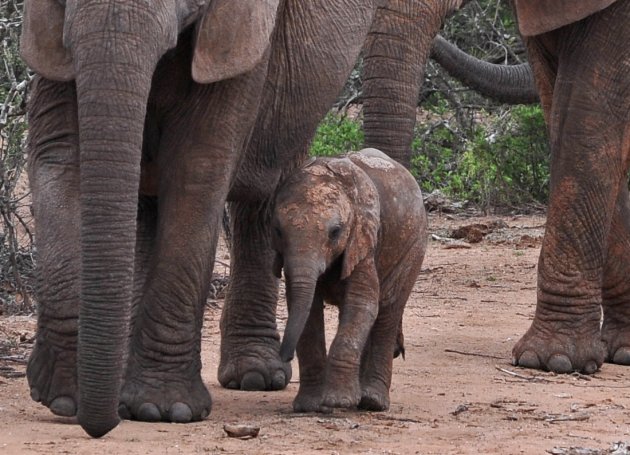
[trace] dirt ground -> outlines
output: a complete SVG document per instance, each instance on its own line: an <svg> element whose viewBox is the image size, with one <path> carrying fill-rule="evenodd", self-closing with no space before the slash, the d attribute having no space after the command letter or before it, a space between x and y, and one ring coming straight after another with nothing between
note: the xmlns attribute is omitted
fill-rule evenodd
<svg viewBox="0 0 630 455"><path fill-rule="evenodd" d="M593 376L552 374L521 369L510 365L511 348L529 326L534 313L536 266L545 219L540 216L518 216L483 218L435 215L430 219L432 237L423 270L407 305L404 323L407 360L395 359L391 393L391 410L381 413L338 411L330 415L293 414L290 406L298 388L297 364L289 387L281 392L239 392L222 389L216 380L219 346L218 321L221 309L209 306L206 315L203 342L204 379L213 396L213 411L207 420L193 424L151 424L125 421L103 439L91 440L72 419L56 417L29 398L24 370L35 327L34 317L0 317L0 390L0 454L173 454L222 453L282 454L289 453L336 454L448 454L475 453L630 454L625 442L630 442L630 368L607 364ZM261 428L257 437L246 440L227 437L223 424L249 424ZM328 339L335 333L336 308L327 307ZM455 227L467 226L464 236L474 243L451 239ZM280 328L287 320L281 301ZM214 272L222 274L226 267L219 264ZM224 251L218 258L227 263Z"/></svg>

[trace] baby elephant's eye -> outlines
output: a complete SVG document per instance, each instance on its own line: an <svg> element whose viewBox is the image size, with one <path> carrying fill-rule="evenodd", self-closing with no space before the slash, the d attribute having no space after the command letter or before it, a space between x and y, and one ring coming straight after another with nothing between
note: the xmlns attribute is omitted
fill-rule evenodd
<svg viewBox="0 0 630 455"><path fill-rule="evenodd" d="M335 226L331 228L329 232L329 238L331 241L335 241L338 240L342 230L340 226Z"/></svg>

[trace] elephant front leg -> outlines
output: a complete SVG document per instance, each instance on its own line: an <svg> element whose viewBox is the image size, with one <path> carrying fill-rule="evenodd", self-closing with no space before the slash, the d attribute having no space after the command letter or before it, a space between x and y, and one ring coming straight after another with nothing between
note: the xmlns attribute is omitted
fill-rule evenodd
<svg viewBox="0 0 630 455"><path fill-rule="evenodd" d="M322 393L326 361L326 353L325 332L323 308L323 300L320 295L316 294L309 316L296 348L299 365L300 384L298 393L293 403L293 411L298 412L312 412L321 411Z"/></svg>
<svg viewBox="0 0 630 455"><path fill-rule="evenodd" d="M30 127L28 143L29 177L31 185L36 228L37 266L38 281L36 291L38 303L38 318L35 345L28 362L27 377L32 398L48 407L55 414L63 416L75 416L77 409L77 340L79 307L80 241L79 226L78 133L76 110L76 95L73 83L57 83L37 77L33 81L31 98L28 109Z"/></svg>
<svg viewBox="0 0 630 455"><path fill-rule="evenodd" d="M513 350L514 363L526 367L548 369L557 372L581 371L592 374L600 367L606 356L606 349L600 337L602 287L607 285L604 270L617 196L625 181L630 150L629 138L628 65L618 64L615 50L601 48L630 42L630 36L624 21L610 20L606 11L586 20L555 32L560 62L554 88L553 104L548 115L552 153L551 193L546 232L539 262L538 283L538 301L534 320L530 328ZM589 34L591 39L584 39L583 34Z"/></svg>
<svg viewBox="0 0 630 455"><path fill-rule="evenodd" d="M282 361L279 356L280 340L276 323L276 309L278 294L278 279L273 275L272 266L274 254L270 246L269 233L269 211L264 202L234 202L230 204L232 222L233 238L231 261L231 280L221 319L221 355L218 378L222 386L233 389L250 390L279 390L285 388L291 377L291 365Z"/></svg>
<svg viewBox="0 0 630 455"><path fill-rule="evenodd" d="M221 201L206 206L213 198L208 189L199 188L176 195L169 192L158 202L157 234L152 248L153 215L144 214L146 227L139 229L139 234L144 232L148 237L147 241L138 243L139 249L151 254L149 260L138 258L137 268L147 267L143 294L134 309L133 330L125 381L121 394L119 412L123 418L151 421L168 421L182 423L204 419L211 411L211 397L201 378L201 332L204 307L209 287L221 213ZM138 280L138 290L143 280Z"/></svg>
<svg viewBox="0 0 630 455"><path fill-rule="evenodd" d="M339 324L337 334L331 345L327 360L325 380L322 396L322 406L329 408L350 408L358 405L361 398L360 375L360 369L362 354L378 312L379 290L378 279L373 258L368 257L358 264L347 279L346 292L340 311Z"/></svg>

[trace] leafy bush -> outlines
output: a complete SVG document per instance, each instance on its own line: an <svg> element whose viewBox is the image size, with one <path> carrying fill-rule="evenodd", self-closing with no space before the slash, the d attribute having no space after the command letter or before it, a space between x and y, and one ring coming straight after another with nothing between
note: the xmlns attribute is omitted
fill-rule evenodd
<svg viewBox="0 0 630 455"><path fill-rule="evenodd" d="M310 149L311 156L336 156L347 152L361 149L364 139L361 122L335 112L331 110L320 124L318 128Z"/></svg>
<svg viewBox="0 0 630 455"><path fill-rule="evenodd" d="M23 2L15 0L0 0L0 45L2 49L2 62L0 66L0 312L28 312L33 310L28 297L30 289L28 278L33 267L32 250L32 239L29 220L30 216L28 192L20 180L24 170L25 158L23 147L26 134L25 103L29 79L27 68L20 58L18 48L21 27Z"/></svg>
<svg viewBox="0 0 630 455"><path fill-rule="evenodd" d="M548 202L549 154L543 114L539 106L518 106L500 109L493 113L482 111L477 112L469 129L465 130L458 124L454 113L438 103L437 107L432 107L425 120L417 125L412 146L412 158L411 171L426 194L438 189L456 199L466 200L486 208ZM333 156L352 150L360 150L363 137L360 120L356 120L331 112L326 117L319 127L311 149L311 155Z"/></svg>

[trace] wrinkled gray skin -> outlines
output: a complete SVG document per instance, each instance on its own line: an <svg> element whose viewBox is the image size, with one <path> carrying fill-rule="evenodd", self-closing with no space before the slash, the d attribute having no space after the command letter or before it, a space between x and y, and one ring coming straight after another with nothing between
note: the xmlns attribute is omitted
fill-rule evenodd
<svg viewBox="0 0 630 455"><path fill-rule="evenodd" d="M331 408L358 406L363 409L381 411L390 408L389 392L394 354L402 349L402 319L404 307L421 267L427 244L427 221L420 189L412 175L402 166L376 149L366 149L342 158L319 158L309 162L293 174L278 191L273 220L273 243L277 253L275 271L279 276L281 267L285 272L289 315L280 352L283 360L290 361L297 347L300 372L300 388L292 406L296 412L325 411ZM339 306L339 327L327 356L324 330L323 301Z"/></svg>
<svg viewBox="0 0 630 455"><path fill-rule="evenodd" d="M37 73L29 103L29 171L37 229L39 314L36 341L27 372L31 395L58 415L77 415L79 423L92 436L101 436L117 425L119 405L122 417L151 421L187 422L202 419L210 412L211 398L201 379L200 332L217 239L218 222L226 199L230 201L233 221L232 281L221 320L221 357L218 376L222 386L247 390L282 389L291 377L290 365L280 359L275 314L278 284L272 273L273 254L269 240L270 200L278 181L304 159L310 138L342 86L369 32L375 43L398 42L413 23L414 52L391 52L386 64L414 75L426 60L418 59L415 49L426 56L443 18L460 4L458 0L435 2L332 0L295 1L217 0L142 1L26 0L22 45L23 57ZM366 54L385 57L377 47Z"/></svg>

